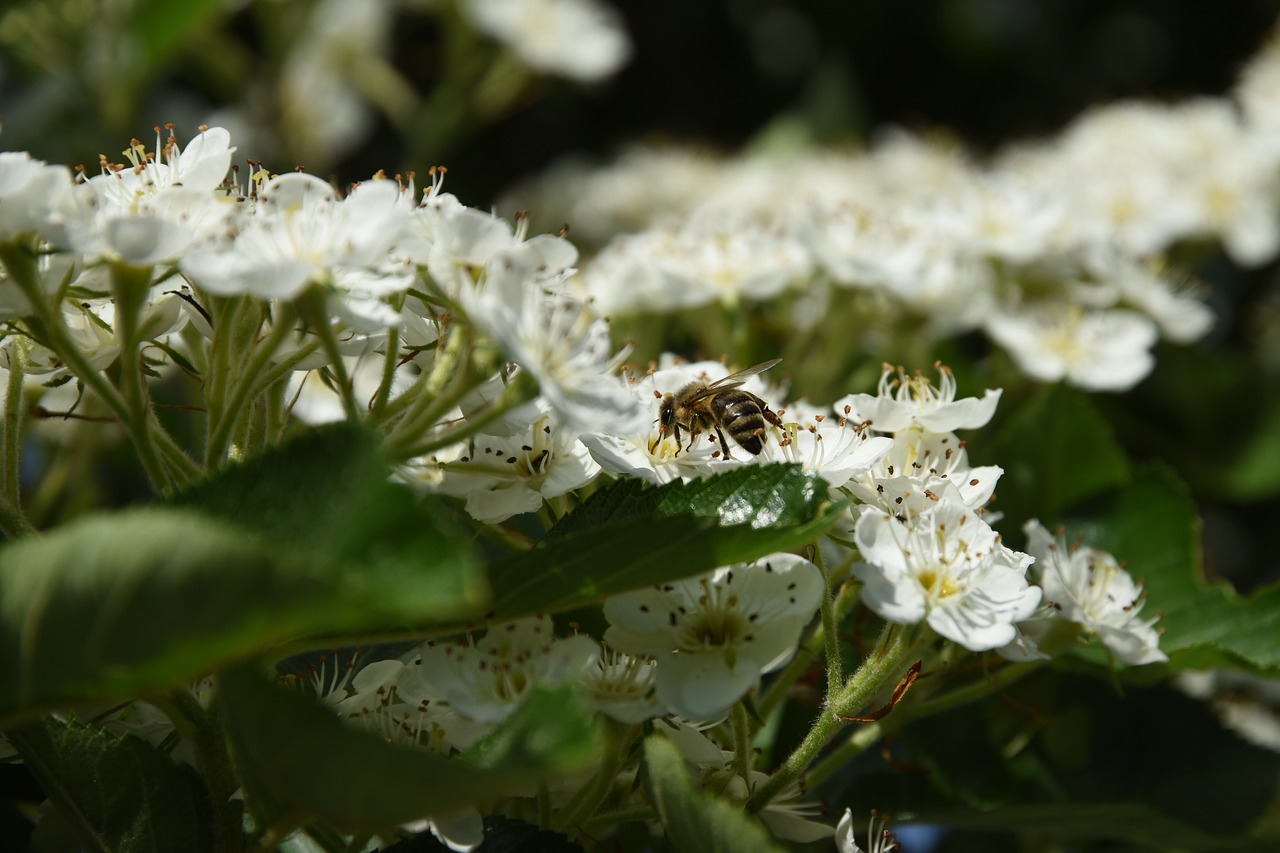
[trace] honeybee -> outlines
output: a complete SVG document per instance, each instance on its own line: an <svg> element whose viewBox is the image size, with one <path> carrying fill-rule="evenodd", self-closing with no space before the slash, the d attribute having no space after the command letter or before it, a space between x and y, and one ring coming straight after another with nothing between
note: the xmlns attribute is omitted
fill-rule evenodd
<svg viewBox="0 0 1280 853"><path fill-rule="evenodd" d="M739 388L748 378L776 366L782 359L774 359L739 371L714 382L692 381L673 393L668 392L660 398L658 417L659 435L649 448L653 453L668 431L672 431L677 443L676 456L681 451L681 429L689 432L688 447L704 431L715 431L725 458L732 458L724 433L728 432L739 445L752 455L759 455L767 440L766 423L781 427L782 421L759 396Z"/></svg>

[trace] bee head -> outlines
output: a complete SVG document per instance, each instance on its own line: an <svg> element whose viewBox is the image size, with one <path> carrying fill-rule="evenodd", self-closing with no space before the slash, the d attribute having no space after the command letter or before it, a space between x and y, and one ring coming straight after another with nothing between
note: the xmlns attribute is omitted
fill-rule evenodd
<svg viewBox="0 0 1280 853"><path fill-rule="evenodd" d="M664 434L673 426L675 418L675 403L673 394L667 392L661 399L658 418L660 434Z"/></svg>

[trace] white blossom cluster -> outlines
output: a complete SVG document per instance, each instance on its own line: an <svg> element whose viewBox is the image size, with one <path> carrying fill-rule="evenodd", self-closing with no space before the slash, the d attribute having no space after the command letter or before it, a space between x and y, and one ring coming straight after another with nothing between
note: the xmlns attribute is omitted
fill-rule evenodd
<svg viewBox="0 0 1280 853"><path fill-rule="evenodd" d="M1046 622L1072 622L1130 664L1161 660L1152 624L1137 618L1141 590L1108 555L1047 544L1036 527L1030 555L1009 549L981 513L1002 471L970 464L956 430L983 428L995 411L1001 392L961 400L945 367L937 384L918 374L886 368L877 394L851 394L828 406L792 399L762 371L725 385L772 412L754 456L731 429L668 429L655 417L659 400L690 386L726 380L731 370L719 361L686 363L667 355L648 370L625 368L597 308L570 285L578 250L561 235L528 235L526 225L465 206L443 190L440 172L419 199L412 183L378 176L343 192L305 172L229 174L234 151L227 131L210 127L181 148L172 134L152 153L134 141L120 166L103 161L101 174L87 179L21 154L0 154L0 321L6 323L0 365L24 369L37 387L72 380L90 396L109 389L102 377L130 347L142 347L150 376L183 371L204 376L213 469L240 452L236 405L269 393L298 421L362 420L384 435L405 482L458 499L479 525L499 525L523 513L563 514L579 492L602 478L635 477L654 483L695 479L746 465L789 462L826 479L833 497L851 500L843 540L822 545L831 572L796 554L780 553L605 601L603 637L559 636L547 616L492 626L479 638L427 643L400 659L371 663L323 691L336 712L393 740L442 752L461 750L508 717L536 685L577 683L600 711L627 727L662 720L709 785L746 800L764 775L734 772L721 721L791 660L837 582L856 577L864 604L891 624L922 625L966 650L1043 656L1033 642ZM719 236L677 230L666 235L705 266L694 276L665 272L658 246L646 250L662 286L693 301L706 280L725 287L718 299L766 298L806 274L815 245L769 227L721 221ZM993 192L988 179L927 149L898 147L879 156L905 158L898 181L932 168L937 182ZM807 841L832 830L811 820L797 789L777 796L761 816L779 837ZM479 844L480 815L433 815L432 829L460 850ZM915 256L902 259L902 281L924 282ZM868 245L885 264L900 250L869 236ZM1133 316L1099 304L1081 311L1089 318ZM1016 258L992 239L1010 266L1044 263L1043 256ZM853 216L830 189L827 217ZM938 220L961 215L941 210L962 195L942 196L934 206ZM943 280L968 281L951 256ZM866 235L888 227L880 214L864 222ZM244 350L228 351L227 335L237 334ZM950 245L978 245L973 232ZM1059 221L1044 245L1062 238Z"/></svg>
<svg viewBox="0 0 1280 853"><path fill-rule="evenodd" d="M569 160L512 196L511 205L544 212L574 224L575 234L603 248L586 262L572 285L613 317L755 303L800 335L812 330L822 317L839 316L853 329L889 315L918 318L926 334L942 337L978 330L1006 352L1026 376L1041 382L1065 381L1091 391L1121 391L1136 385L1153 367L1152 347L1161 339L1184 345L1205 336L1214 318L1185 275L1171 267L1170 252L1185 244L1214 241L1239 265L1254 266L1275 258L1280 246L1276 201L1280 187L1280 147L1275 140L1279 50L1273 44L1250 64L1229 96L1174 103L1125 102L1090 110L1053 138L1014 145L984 161L953 143L896 131L865 151L773 150L727 160L698 149L634 147L604 166ZM869 330L862 335L865 351L874 354L880 336Z"/></svg>

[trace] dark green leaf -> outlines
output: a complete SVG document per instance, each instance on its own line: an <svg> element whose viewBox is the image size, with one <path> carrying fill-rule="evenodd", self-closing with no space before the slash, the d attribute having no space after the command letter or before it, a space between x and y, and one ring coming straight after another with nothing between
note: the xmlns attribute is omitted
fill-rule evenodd
<svg viewBox="0 0 1280 853"><path fill-rule="evenodd" d="M493 732L468 760L432 755L422 748L387 744L382 738L346 725L335 713L301 692L271 685L253 671L238 668L219 677L225 720L252 809L268 820L284 813L303 813L344 832L372 832L436 814L445 815L497 796L526 791L538 782L581 769L594 755L593 723L563 693L534 694L526 705Z"/></svg>
<svg viewBox="0 0 1280 853"><path fill-rule="evenodd" d="M175 763L169 756L141 738L131 735L118 736L75 721L67 722L49 718L6 732L62 817L89 849L109 851L160 850L213 851L211 807L208 793L198 773L189 764Z"/></svg>
<svg viewBox="0 0 1280 853"><path fill-rule="evenodd" d="M777 551L793 550L813 541L835 522L841 506L828 500L826 484L819 478L802 472L797 465L750 466L688 484L678 482L656 487L628 479L602 490L562 522L535 548L494 565L489 574L495 597L490 618L505 620L531 614L565 610L624 591L686 577L730 563L746 561Z"/></svg>
<svg viewBox="0 0 1280 853"><path fill-rule="evenodd" d="M806 473L797 465L776 464L742 467L687 483L678 480L658 488L634 478L621 480L596 493L576 511L562 520L547 534L546 541L615 523L632 520L683 517L696 517L714 520L719 526L748 525L753 528L794 526L809 523L827 503L827 484L816 475Z"/></svg>
<svg viewBox="0 0 1280 853"><path fill-rule="evenodd" d="M383 628L403 627L435 617L481 611L488 595L471 544L471 534L455 522L452 513L439 499L420 499L408 489L388 481L389 470L372 435L345 425L311 432L267 454L230 469L172 500L174 504L194 507L247 529L292 559L321 567L339 597L368 603L383 611L389 620Z"/></svg>
<svg viewBox="0 0 1280 853"><path fill-rule="evenodd" d="M1052 519L1080 502L1127 482L1130 476L1129 463L1108 425L1085 393L1057 384L1046 389L1015 413L993 443L982 464L999 464L1005 471L997 490L999 498L996 508L1004 512L1011 528L1018 527L1028 518Z"/></svg>
<svg viewBox="0 0 1280 853"><path fill-rule="evenodd" d="M431 514L406 491L389 483L369 440L346 430L317 434L218 477L174 501L180 506L155 506L84 518L45 535L0 547L0 721L34 715L69 702L125 698L193 679L226 662L247 658L285 641L344 632L372 633L478 611L486 594L468 539Z"/></svg>
<svg viewBox="0 0 1280 853"><path fill-rule="evenodd" d="M460 759L477 768L496 769L506 768L512 782L519 776L528 776L589 766L597 757L601 746L601 736L593 713L569 687L537 690L525 699L515 713L500 726L475 743L462 754Z"/></svg>
<svg viewBox="0 0 1280 853"><path fill-rule="evenodd" d="M733 804L698 788L689 776L682 755L667 738L654 733L645 740L645 764L652 798L673 849L703 853L737 853L741 851L781 851L768 832L759 822L746 815L741 806Z"/></svg>

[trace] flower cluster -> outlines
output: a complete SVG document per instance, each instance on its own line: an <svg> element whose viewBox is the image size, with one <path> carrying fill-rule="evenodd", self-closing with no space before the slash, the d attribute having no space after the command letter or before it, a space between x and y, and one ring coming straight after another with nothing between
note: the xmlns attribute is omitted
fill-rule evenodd
<svg viewBox="0 0 1280 853"><path fill-rule="evenodd" d="M1003 350L1026 376L1041 382L1065 381L1091 391L1123 391L1140 382L1154 367L1152 348L1160 338L1183 345L1205 336L1214 318L1168 257L1179 245L1212 240L1240 265L1257 266L1280 253L1275 201L1280 177L1280 149L1274 143L1274 70L1279 52L1273 47L1249 65L1231 96L1168 105L1133 101L1098 108L1081 116L1054 138L1011 146L984 163L955 145L902 132L887 133L866 152L783 151L724 160L698 149L633 147L605 166L568 161L514 195L510 203L574 223L575 233L602 246L571 284L614 317L675 312L706 306L760 305L772 319L800 335L822 334L818 319L834 311L863 333L823 342L884 359L896 325L936 339L979 330Z"/></svg>
<svg viewBox="0 0 1280 853"><path fill-rule="evenodd" d="M780 552L604 599L594 635L541 615L425 642L400 656L354 668L318 692L332 712L390 742L449 756L466 750L509 718L536 688L569 684L631 741L647 727L670 734L704 788L746 803L778 837L805 842L832 832L802 795L800 758L769 775L754 766L748 708L770 710L796 685L827 632L859 602L886 624L875 659L997 650L1023 660L1045 659L1065 624L1130 665L1163 660L1152 621L1137 618L1142 588L1106 553L1052 542L1041 526L1028 527L1029 554L1008 548L983 511L1003 471L972 464L957 431L985 428L1003 392L958 399L955 377L941 365L938 380L886 366L875 395L846 387L821 404L790 394L775 367L661 357L646 368L626 364L598 304L622 311L621 293L688 306L774 298L823 263L840 286L916 287L915 304L986 305L995 317L1044 308L1067 291L1023 305L1005 284L1068 263L1081 323L1137 323L1099 271L1132 262L1134 246L1100 247L1063 231L1071 217L1040 223L1029 191L904 141L879 152L889 165L848 164L863 182L906 186L927 171L947 191L926 220L910 205L868 219L866 188L832 182L826 202L805 208L817 228L804 240L773 223L729 218L640 235L630 249L617 242L591 262L580 290L578 250L562 235L530 235L528 225L465 206L444 190L441 169L419 197L413 180L378 175L343 192L304 172L234 171L228 132L210 127L181 147L172 131L150 152L137 141L92 179L18 155L0 155L0 313L5 387L36 398L68 385L77 392L65 411L106 412L133 444L157 493L170 493L315 423L357 421L381 438L400 482L455 500L480 532L525 546L536 515L549 525L608 479L634 478L658 485L782 462L817 476L840 508L834 535L799 553ZM806 748L817 752L841 725L902 675L890 668L839 682L839 647L828 633L832 684ZM205 446L190 453L156 414L163 387L192 377ZM472 849L483 836L479 811L430 815L430 828L456 849ZM1148 274L1125 298L1195 312L1193 305ZM970 210L972 205L1044 233L1031 253ZM617 811L651 809L641 785L602 787ZM542 792L548 807L581 808L584 782ZM603 269L630 263L632 277L601 288ZM939 245L921 229L959 229L970 229ZM858 230L858 241L836 244L834 222ZM921 266L925 244L953 249ZM636 766L623 760L617 778L633 778ZM1202 226L1178 219L1179 237Z"/></svg>

